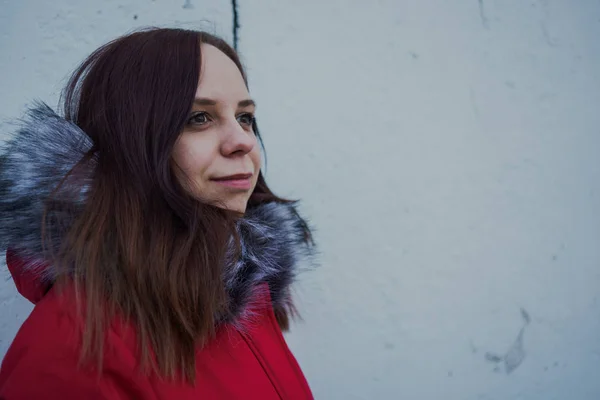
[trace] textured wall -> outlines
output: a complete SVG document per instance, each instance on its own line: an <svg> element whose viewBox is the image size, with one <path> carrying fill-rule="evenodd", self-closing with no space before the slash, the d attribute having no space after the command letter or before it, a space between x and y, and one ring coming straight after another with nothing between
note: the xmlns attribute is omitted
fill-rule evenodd
<svg viewBox="0 0 600 400"><path fill-rule="evenodd" d="M249 70L251 90L258 103L258 116L268 153L267 179L283 196L303 198L302 207L318 227L322 268L303 276L296 294L304 319L287 338L319 399L464 399L588 400L600 398L600 124L600 1L516 0L340 1L238 0L239 48ZM232 3L223 0L13 1L4 0L0 7L0 118L14 117L33 96L55 103L57 91L77 62L99 44L136 26L152 24L210 28L232 40ZM30 307L17 298L10 281L1 280L0 295L2 318L0 351L5 349Z"/></svg>

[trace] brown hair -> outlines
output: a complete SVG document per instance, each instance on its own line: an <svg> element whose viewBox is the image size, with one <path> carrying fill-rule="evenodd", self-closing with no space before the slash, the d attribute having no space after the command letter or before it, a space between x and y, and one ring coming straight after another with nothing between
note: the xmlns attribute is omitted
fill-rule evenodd
<svg viewBox="0 0 600 400"><path fill-rule="evenodd" d="M77 294L82 292L85 318L82 347L82 360L96 359L101 368L105 332L112 319L118 315L133 323L138 334L140 365L171 379L181 376L193 383L195 376L195 351L214 335L216 316L226 312L227 296L222 278L227 244L232 237L236 238L233 213L200 202L191 196L177 180L172 169L172 149L190 113L199 79L201 60L200 43L210 44L225 53L238 67L247 83L246 76L237 54L224 40L207 33L193 30L152 28L123 36L97 49L78 67L65 88L62 98L64 117L75 123L91 137L93 146L89 153L71 172L70 177L78 176L77 169L93 163L92 177L85 204L67 234L56 261L62 272L58 283L74 282ZM288 202L272 194L261 174L250 201L251 206L266 202ZM288 315L277 315L281 326L288 327Z"/></svg>

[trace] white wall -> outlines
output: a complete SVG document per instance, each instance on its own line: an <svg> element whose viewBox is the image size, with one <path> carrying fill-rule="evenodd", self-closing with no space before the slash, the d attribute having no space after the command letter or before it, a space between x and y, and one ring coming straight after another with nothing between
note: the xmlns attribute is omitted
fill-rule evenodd
<svg viewBox="0 0 600 400"><path fill-rule="evenodd" d="M305 275L296 292L304 319L287 338L319 399L470 399L583 400L600 398L600 114L600 2L593 0L343 1L239 0L240 50L249 70L252 91L259 104L258 117L268 153L268 180L284 196L303 198L303 209L318 227L322 268ZM184 23L193 28L201 20L214 20L217 32L231 40L231 2L190 0L194 8L183 8L185 0L57 1L4 1L0 9L0 118L14 117L33 96L54 101L65 77L84 56L106 40L139 25ZM2 305L1 350L5 349L30 307L16 297L10 281L2 282L0 292Z"/></svg>

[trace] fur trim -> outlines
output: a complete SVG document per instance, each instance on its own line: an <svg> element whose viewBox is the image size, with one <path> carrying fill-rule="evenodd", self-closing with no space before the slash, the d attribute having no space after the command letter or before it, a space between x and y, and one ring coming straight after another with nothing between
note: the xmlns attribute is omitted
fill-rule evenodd
<svg viewBox="0 0 600 400"><path fill-rule="evenodd" d="M12 249L27 261L25 268L34 271L44 283L53 283L55 276L52 266L47 263L48 257L43 250L41 240L41 225L45 201L72 167L79 162L92 146L91 140L79 127L57 115L44 103L36 103L18 123L18 127L13 138L7 142L5 153L0 156L0 250ZM221 319L231 322L242 322L251 318L253 301L261 287L268 284L274 309L289 309L291 304L289 288L299 270L313 266L314 259L314 247L304 239L304 222L292 204L268 203L248 209L245 217L240 220L237 226L241 242L241 256L236 260L230 260L224 271L224 280L230 300L229 314ZM79 187L66 183L63 189L78 194L79 203L74 205L76 209L84 204L89 182L79 180ZM60 202L62 191L54 196ZM89 177L93 168L93 159L89 167ZM58 239L51 243L60 243Z"/></svg>
<svg viewBox="0 0 600 400"><path fill-rule="evenodd" d="M229 309L232 316L242 316L241 321L250 321L252 314L251 304L255 290L261 283L268 283L271 300L275 310L292 311L290 287L298 272L308 269L314 265L314 247L305 240L304 222L291 204L269 203L247 210L246 216L237 224L241 242L241 256L237 261L229 263L229 268L225 268L225 284L229 294L230 303Z"/></svg>

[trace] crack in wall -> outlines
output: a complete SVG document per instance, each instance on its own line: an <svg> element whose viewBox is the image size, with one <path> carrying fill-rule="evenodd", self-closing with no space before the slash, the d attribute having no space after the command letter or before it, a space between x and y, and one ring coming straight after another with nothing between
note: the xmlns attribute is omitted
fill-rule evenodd
<svg viewBox="0 0 600 400"><path fill-rule="evenodd" d="M236 51L238 50L238 28L240 27L239 23L237 5L237 0L231 0L232 9L233 17L233 28L232 26L233 34L233 46Z"/></svg>

